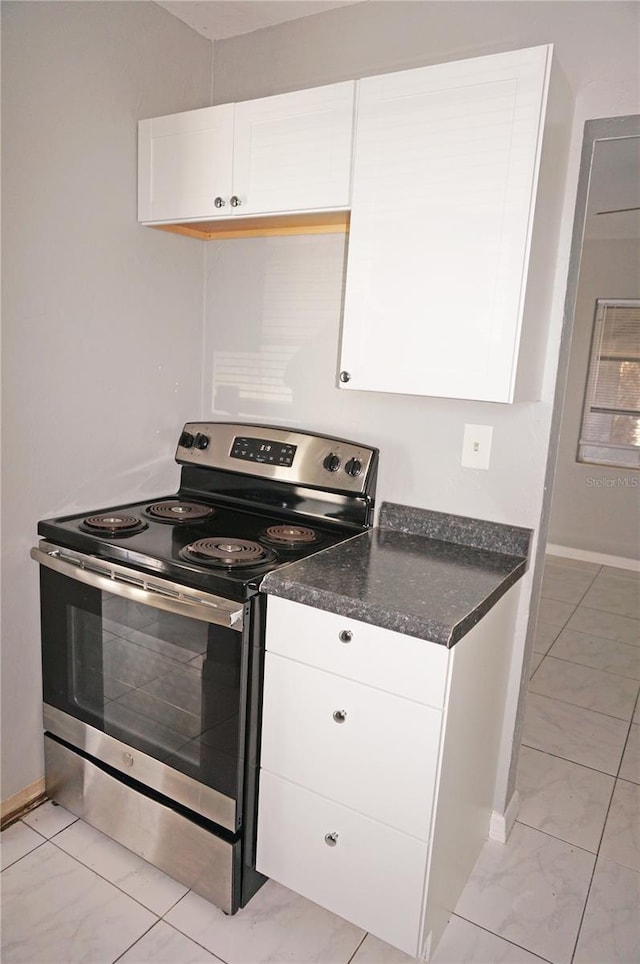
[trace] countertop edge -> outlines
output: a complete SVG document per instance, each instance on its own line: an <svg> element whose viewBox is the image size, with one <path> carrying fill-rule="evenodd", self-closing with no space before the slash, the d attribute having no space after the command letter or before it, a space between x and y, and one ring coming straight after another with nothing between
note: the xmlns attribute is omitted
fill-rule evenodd
<svg viewBox="0 0 640 964"><path fill-rule="evenodd" d="M311 587L293 579L286 579L284 570L263 581L262 588L268 595L272 595L383 628L451 648L473 628L493 607L498 601L524 574L527 568L526 557L508 573L495 588L461 619L452 626L433 621L368 602L364 604L355 598L338 594L315 586Z"/></svg>

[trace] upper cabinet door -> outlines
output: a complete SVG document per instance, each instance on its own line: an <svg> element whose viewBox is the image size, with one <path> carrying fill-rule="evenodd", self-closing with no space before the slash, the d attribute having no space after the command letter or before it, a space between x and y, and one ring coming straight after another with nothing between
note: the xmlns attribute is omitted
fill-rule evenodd
<svg viewBox="0 0 640 964"><path fill-rule="evenodd" d="M144 120L139 123L139 152L138 217L140 221L176 221L199 218L229 217L231 213L230 200L232 193L232 165L234 110L233 103Z"/></svg>
<svg viewBox="0 0 640 964"><path fill-rule="evenodd" d="M360 81L341 363L343 388L508 402L512 401L552 47L545 46L368 78Z"/></svg>
<svg viewBox="0 0 640 964"><path fill-rule="evenodd" d="M350 191L355 81L340 83L235 104L233 191L238 203L233 212L238 216L282 212L349 208Z"/></svg>

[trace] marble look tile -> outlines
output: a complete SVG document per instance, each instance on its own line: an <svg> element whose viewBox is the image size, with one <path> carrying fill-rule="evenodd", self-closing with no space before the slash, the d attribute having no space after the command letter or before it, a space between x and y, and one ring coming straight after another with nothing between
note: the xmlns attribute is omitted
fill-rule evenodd
<svg viewBox="0 0 640 964"><path fill-rule="evenodd" d="M55 844L86 866L118 887L127 894L158 915L162 915L187 893L188 888L169 877L135 854L82 821L78 821L55 838Z"/></svg>
<svg viewBox="0 0 640 964"><path fill-rule="evenodd" d="M334 964L346 964L362 941L365 932L270 880L252 899L245 908L232 917L228 917L211 904L191 892L166 915L166 921L229 964L262 964L266 962L299 964L330 961Z"/></svg>
<svg viewBox="0 0 640 964"><path fill-rule="evenodd" d="M541 592L543 597L576 605L580 602L595 579L595 573L570 568L545 566Z"/></svg>
<svg viewBox="0 0 640 964"><path fill-rule="evenodd" d="M159 921L131 948L119 959L118 964L172 964L216 964L220 964L219 959L212 955L199 945L167 924L163 921Z"/></svg>
<svg viewBox="0 0 640 964"><path fill-rule="evenodd" d="M536 694L530 693L527 698L522 744L615 776L618 770L628 730L628 723L599 713Z"/></svg>
<svg viewBox="0 0 640 964"><path fill-rule="evenodd" d="M612 574L610 570L598 575L582 600L585 606L593 609L610 612L629 617L640 618L640 587L636 578Z"/></svg>
<svg viewBox="0 0 640 964"><path fill-rule="evenodd" d="M83 866L50 842L46 843L3 872L2 964L54 964L80 962L113 962L158 919L115 887Z"/></svg>
<svg viewBox="0 0 640 964"><path fill-rule="evenodd" d="M560 627L543 623L538 621L536 628L533 647L534 651L544 655L548 652L558 635L562 631Z"/></svg>
<svg viewBox="0 0 640 964"><path fill-rule="evenodd" d="M532 656L530 670L530 678L531 678L540 665L544 658L544 655L540 653L533 651Z"/></svg>
<svg viewBox="0 0 640 964"><path fill-rule="evenodd" d="M622 568L611 566L603 566L599 574L599 580L605 584L612 583L616 581L630 585L635 585L638 590L640 590L640 569L635 570Z"/></svg>
<svg viewBox="0 0 640 964"><path fill-rule="evenodd" d="M640 725L634 723L630 729L619 773L619 778L635 783L640 784Z"/></svg>
<svg viewBox="0 0 640 964"><path fill-rule="evenodd" d="M595 853L597 852L614 786L614 777L569 761L523 746L520 753L517 782L520 799L518 820L522 823Z"/></svg>
<svg viewBox="0 0 640 964"><path fill-rule="evenodd" d="M415 964L416 959L408 955L402 951L384 942L371 934L367 934L349 964Z"/></svg>
<svg viewBox="0 0 640 964"><path fill-rule="evenodd" d="M430 958L430 964L502 964L540 964L541 958L453 914L441 939ZM385 943L369 933L349 964L415 964L415 959Z"/></svg>
<svg viewBox="0 0 640 964"><path fill-rule="evenodd" d="M640 620L613 613L600 611L581 605L576 610L567 623L565 628L594 635L603 638L612 639L626 644L640 646Z"/></svg>
<svg viewBox="0 0 640 964"><path fill-rule="evenodd" d="M594 855L517 822L506 845L491 840L486 843L455 909L456 914L556 964L570 964L595 860Z"/></svg>
<svg viewBox="0 0 640 964"><path fill-rule="evenodd" d="M43 836L49 839L79 819L63 807L55 804L51 801L47 801L22 818L25 823Z"/></svg>
<svg viewBox="0 0 640 964"><path fill-rule="evenodd" d="M44 843L45 838L26 825L21 820L4 829L0 835L0 868L5 869Z"/></svg>
<svg viewBox="0 0 640 964"><path fill-rule="evenodd" d="M627 678L560 659L547 655L530 682L529 691L629 721L632 716L640 687L640 681Z"/></svg>
<svg viewBox="0 0 640 964"><path fill-rule="evenodd" d="M557 569L564 570L576 570L590 574L595 577L602 568L599 564L571 558L567 557L548 554L545 558L544 569L545 574L553 571Z"/></svg>
<svg viewBox="0 0 640 964"><path fill-rule="evenodd" d="M538 624L545 624L556 627L562 629L572 615L575 609L575 605L569 603L543 597L541 596L538 613Z"/></svg>
<svg viewBox="0 0 640 964"><path fill-rule="evenodd" d="M457 916L453 915L432 958L432 964L506 964L538 964L542 959L524 949Z"/></svg>
<svg viewBox="0 0 640 964"><path fill-rule="evenodd" d="M549 655L640 681L640 647L631 645L564 628L557 637L549 651Z"/></svg>
<svg viewBox="0 0 640 964"><path fill-rule="evenodd" d="M616 783L600 849L601 855L633 870L640 871L640 786L620 779Z"/></svg>
<svg viewBox="0 0 640 964"><path fill-rule="evenodd" d="M573 964L630 964L640 959L640 874L599 856L597 863Z"/></svg>

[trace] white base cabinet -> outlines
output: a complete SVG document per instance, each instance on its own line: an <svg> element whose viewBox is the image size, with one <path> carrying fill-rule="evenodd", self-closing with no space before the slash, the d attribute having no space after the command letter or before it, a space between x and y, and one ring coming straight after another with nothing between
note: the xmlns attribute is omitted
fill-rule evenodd
<svg viewBox="0 0 640 964"><path fill-rule="evenodd" d="M268 603L257 849L257 870L412 955L427 959L442 931L487 836L492 809L517 592L515 587L452 649L271 596Z"/></svg>

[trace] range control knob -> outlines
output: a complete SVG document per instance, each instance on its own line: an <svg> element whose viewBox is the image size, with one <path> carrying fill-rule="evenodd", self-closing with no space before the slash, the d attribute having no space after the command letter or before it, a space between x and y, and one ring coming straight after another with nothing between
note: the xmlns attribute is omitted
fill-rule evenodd
<svg viewBox="0 0 640 964"><path fill-rule="evenodd" d="M205 450L208 448L210 440L209 437L199 432L195 437L194 443L196 448L200 450Z"/></svg>
<svg viewBox="0 0 640 964"><path fill-rule="evenodd" d="M326 470L330 472L335 472L339 469L341 464L341 460L339 456L335 453L331 453L323 460L323 465Z"/></svg>
<svg viewBox="0 0 640 964"><path fill-rule="evenodd" d="M179 442L179 447L190 448L194 445L194 435L187 431L183 431L180 437Z"/></svg>
<svg viewBox="0 0 640 964"><path fill-rule="evenodd" d="M362 461L356 458L352 458L347 461L345 467L345 471L349 476L356 477L360 475L362 471Z"/></svg>

